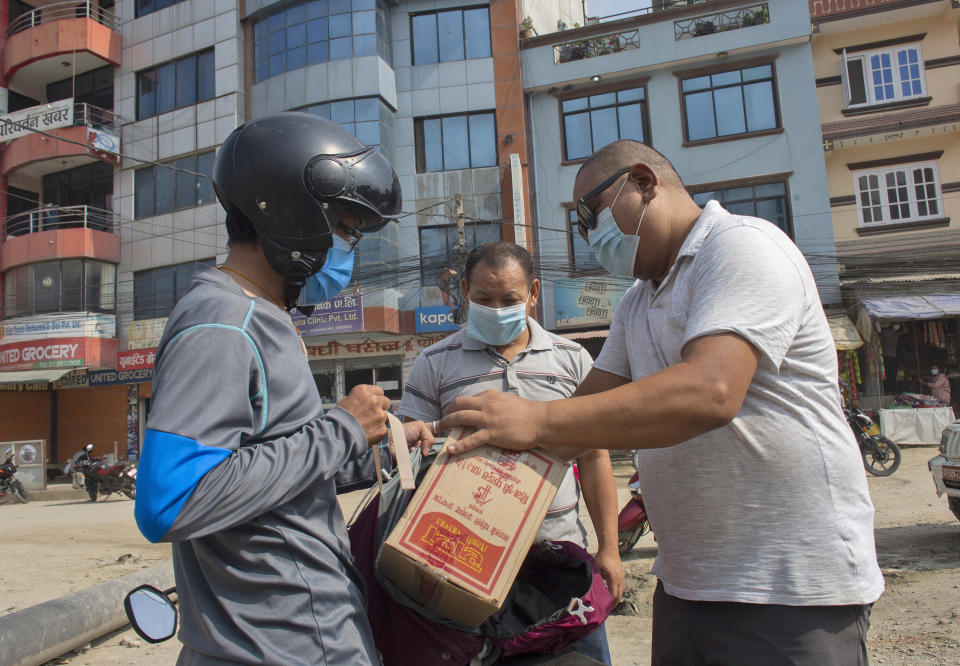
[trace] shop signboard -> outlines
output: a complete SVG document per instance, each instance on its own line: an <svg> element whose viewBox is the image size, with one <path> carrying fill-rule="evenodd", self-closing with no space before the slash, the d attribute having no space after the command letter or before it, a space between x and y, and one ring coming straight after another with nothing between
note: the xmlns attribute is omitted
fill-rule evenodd
<svg viewBox="0 0 960 666"><path fill-rule="evenodd" d="M557 279L554 283L554 295L556 322L557 329L579 328L589 326L609 326L615 309L627 287L623 282L601 277L595 278L583 278Z"/></svg>
<svg viewBox="0 0 960 666"><path fill-rule="evenodd" d="M153 368L147 368L143 369L119 370L101 370L88 372L88 381L90 387L146 382L152 381L153 375Z"/></svg>
<svg viewBox="0 0 960 666"><path fill-rule="evenodd" d="M0 328L0 343L22 342L67 336L98 338L114 338L116 334L116 320L115 315L99 314L73 316L55 315L39 315L21 320L7 320Z"/></svg>
<svg viewBox="0 0 960 666"><path fill-rule="evenodd" d="M0 371L80 367L84 366L101 367L115 364L117 339L90 338L86 337L71 337L34 340L0 344Z"/></svg>
<svg viewBox="0 0 960 666"><path fill-rule="evenodd" d="M459 326L454 322L452 309L447 305L437 306L419 307L414 309L415 317L415 329L417 333L431 332L454 331L459 330Z"/></svg>
<svg viewBox="0 0 960 666"><path fill-rule="evenodd" d="M140 370L153 368L156 355L156 347L149 349L137 349L117 353L117 371L134 370Z"/></svg>
<svg viewBox="0 0 960 666"><path fill-rule="evenodd" d="M143 320L131 321L128 327L128 349L132 350L137 349L145 349L158 347L167 321L166 317Z"/></svg>
<svg viewBox="0 0 960 666"><path fill-rule="evenodd" d="M44 104L5 114L0 117L0 142L6 142L40 131L47 131L73 125L74 98L69 98Z"/></svg>
<svg viewBox="0 0 960 666"><path fill-rule="evenodd" d="M118 137L101 129L88 128L88 140L91 147L98 151L115 155L119 155L120 149L120 142Z"/></svg>
<svg viewBox="0 0 960 666"><path fill-rule="evenodd" d="M297 311L292 317L295 326L303 337L312 336L359 332L363 330L363 315L362 294L350 294L336 297L317 304L311 316L307 317Z"/></svg>
<svg viewBox="0 0 960 666"><path fill-rule="evenodd" d="M53 388L58 389L85 388L89 386L87 374L86 370L82 369L77 369L66 374L58 380L53 383Z"/></svg>

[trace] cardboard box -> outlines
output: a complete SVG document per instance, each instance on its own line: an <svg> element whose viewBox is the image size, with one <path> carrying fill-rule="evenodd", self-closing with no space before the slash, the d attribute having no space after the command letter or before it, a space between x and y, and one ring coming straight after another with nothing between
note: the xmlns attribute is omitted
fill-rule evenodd
<svg viewBox="0 0 960 666"><path fill-rule="evenodd" d="M540 449L519 452L484 446L464 454L450 455L443 449L425 476L403 515L384 543L379 562L380 572L426 607L462 625L475 628L501 607L553 500L567 469L567 463Z"/></svg>

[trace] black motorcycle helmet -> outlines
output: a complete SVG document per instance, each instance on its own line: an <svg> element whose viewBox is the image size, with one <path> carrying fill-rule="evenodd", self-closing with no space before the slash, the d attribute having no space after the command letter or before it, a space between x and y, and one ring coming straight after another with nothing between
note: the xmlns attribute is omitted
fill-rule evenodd
<svg viewBox="0 0 960 666"><path fill-rule="evenodd" d="M250 221L257 233L259 242L271 267L285 278L285 303L288 308L295 304L306 279L322 267L328 248L333 244L333 230L345 212L360 218L359 232L378 231L400 212L403 203L397 174L381 152L362 143L341 126L320 117L306 113L284 112L262 117L239 126L226 138L215 159L212 178L217 197L228 213L238 213Z"/></svg>

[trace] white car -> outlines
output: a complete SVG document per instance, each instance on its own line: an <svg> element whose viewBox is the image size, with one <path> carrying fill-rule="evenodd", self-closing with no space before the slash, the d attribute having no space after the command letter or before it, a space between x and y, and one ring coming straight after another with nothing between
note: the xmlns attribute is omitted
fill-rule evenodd
<svg viewBox="0 0 960 666"><path fill-rule="evenodd" d="M928 466L933 476L938 496L947 495L948 505L955 516L960 520L960 419L946 427L942 434L939 448L940 454L929 461Z"/></svg>

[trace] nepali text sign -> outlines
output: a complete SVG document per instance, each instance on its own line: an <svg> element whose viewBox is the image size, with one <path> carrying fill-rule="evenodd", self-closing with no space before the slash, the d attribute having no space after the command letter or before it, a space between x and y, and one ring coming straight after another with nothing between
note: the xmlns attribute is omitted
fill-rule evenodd
<svg viewBox="0 0 960 666"><path fill-rule="evenodd" d="M39 339L61 337L65 335L87 337L114 338L116 333L116 319L114 315L100 314L68 316L37 315L25 320L7 320L0 328L0 340L6 343L35 341Z"/></svg>
<svg viewBox="0 0 960 666"><path fill-rule="evenodd" d="M554 293L556 324L557 329L580 327L594 325L610 325L613 313L628 285L625 281L612 280L608 278L578 278L576 279L557 279L554 284Z"/></svg>
<svg viewBox="0 0 960 666"><path fill-rule="evenodd" d="M454 322L452 310L449 306L431 306L415 308L415 330L420 333L430 332L455 331L459 329L458 325Z"/></svg>
<svg viewBox="0 0 960 666"><path fill-rule="evenodd" d="M62 338L47 340L38 340L26 342L16 342L0 346L0 370L15 369L36 369L66 367L77 367L84 366L85 338Z"/></svg>
<svg viewBox="0 0 960 666"><path fill-rule="evenodd" d="M297 311L293 316L293 322L302 336L326 335L336 333L346 333L359 332L363 330L363 310L361 293L334 297L317 305L311 317L306 317Z"/></svg>
<svg viewBox="0 0 960 666"><path fill-rule="evenodd" d="M134 370L139 370L153 368L156 355L156 347L149 349L140 349L121 352L117 353L117 371Z"/></svg>
<svg viewBox="0 0 960 666"><path fill-rule="evenodd" d="M34 132L36 130L45 131L73 125L74 98L70 98L32 107L0 116L0 141L6 142Z"/></svg>
<svg viewBox="0 0 960 666"><path fill-rule="evenodd" d="M128 327L128 349L138 349L154 348L158 347L167 321L166 317L143 320L131 321Z"/></svg>
<svg viewBox="0 0 960 666"><path fill-rule="evenodd" d="M146 368L146 369L126 370L112 370L90 371L87 373L89 386L102 386L153 381L153 368Z"/></svg>

